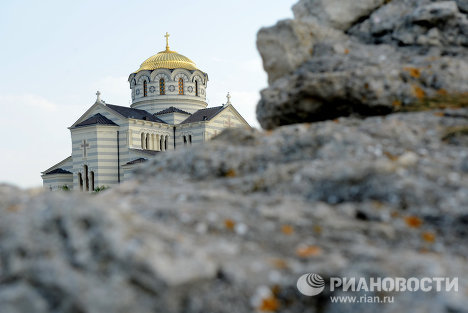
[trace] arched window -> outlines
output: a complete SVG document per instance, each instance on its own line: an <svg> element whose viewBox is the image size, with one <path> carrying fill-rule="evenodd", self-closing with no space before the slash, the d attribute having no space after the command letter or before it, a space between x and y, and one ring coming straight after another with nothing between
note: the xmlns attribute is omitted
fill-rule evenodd
<svg viewBox="0 0 468 313"><path fill-rule="evenodd" d="M198 81L195 81L195 95L198 96L199 95L198 86Z"/></svg>
<svg viewBox="0 0 468 313"><path fill-rule="evenodd" d="M86 191L89 191L89 179L88 166L86 165L84 165L84 169L85 179L84 179L85 181Z"/></svg>
<svg viewBox="0 0 468 313"><path fill-rule="evenodd" d="M187 139L185 135L184 134L183 139L184 145L187 145Z"/></svg>
<svg viewBox="0 0 468 313"><path fill-rule="evenodd" d="M143 96L146 97L147 95L147 81L145 80L143 84Z"/></svg>
<svg viewBox="0 0 468 313"><path fill-rule="evenodd" d="M91 180L91 190L94 191L95 189L95 179L94 175L95 177L94 171L92 171L90 172Z"/></svg>
<svg viewBox="0 0 468 313"><path fill-rule="evenodd" d="M190 146L192 143L192 137L193 136L189 135L189 140Z"/></svg>
<svg viewBox="0 0 468 313"><path fill-rule="evenodd" d="M164 149L167 150L168 148L168 138L169 140L168 136L165 136L165 144Z"/></svg>
<svg viewBox="0 0 468 313"><path fill-rule="evenodd" d="M162 77L159 82L160 95L165 95L165 81Z"/></svg>
<svg viewBox="0 0 468 313"><path fill-rule="evenodd" d="M184 85L183 78L179 78L178 87L179 85L179 95L183 95L184 93Z"/></svg>
<svg viewBox="0 0 468 313"><path fill-rule="evenodd" d="M80 173L78 173L78 178L79 182L80 190L83 191L83 181L82 174Z"/></svg>
<svg viewBox="0 0 468 313"><path fill-rule="evenodd" d="M145 147L148 151L150 148L150 141L149 143L150 138L150 134L146 134L145 141Z"/></svg>

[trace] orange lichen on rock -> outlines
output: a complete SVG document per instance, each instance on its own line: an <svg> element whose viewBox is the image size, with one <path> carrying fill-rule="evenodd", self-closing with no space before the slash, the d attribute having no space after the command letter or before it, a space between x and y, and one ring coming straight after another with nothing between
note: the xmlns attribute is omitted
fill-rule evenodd
<svg viewBox="0 0 468 313"><path fill-rule="evenodd" d="M271 291L276 298L280 293L281 289L279 285L275 285L271 287Z"/></svg>
<svg viewBox="0 0 468 313"><path fill-rule="evenodd" d="M443 96L447 95L449 93L444 89L439 89L438 91L437 89L437 94Z"/></svg>
<svg viewBox="0 0 468 313"><path fill-rule="evenodd" d="M422 239L427 242L432 243L434 243L436 238L435 234L430 232L425 232L423 233L422 234Z"/></svg>
<svg viewBox="0 0 468 313"><path fill-rule="evenodd" d="M405 221L408 226L414 228L419 228L421 226L423 222L419 217L415 216L407 216L406 218L405 216Z"/></svg>
<svg viewBox="0 0 468 313"><path fill-rule="evenodd" d="M423 89L420 87L416 85L412 85L412 92L415 97L419 99L421 99L425 97L426 95Z"/></svg>
<svg viewBox="0 0 468 313"><path fill-rule="evenodd" d="M446 116L445 115L445 113L443 112L435 112L434 115L440 117Z"/></svg>
<svg viewBox="0 0 468 313"><path fill-rule="evenodd" d="M230 169L225 173L225 177L236 177L237 175L236 171L234 169Z"/></svg>
<svg viewBox="0 0 468 313"><path fill-rule="evenodd" d="M421 88L416 85L412 85L413 91L415 97L423 97L410 104L397 108L398 111L405 112L411 112L431 110L440 109L445 109L447 108L456 109L468 107L468 93L450 93L443 89L439 89L436 95L431 97L427 97L425 93Z"/></svg>
<svg viewBox="0 0 468 313"><path fill-rule="evenodd" d="M411 77L415 78L419 78L421 75L420 70L418 68L412 67L404 67L406 68L402 68L409 73Z"/></svg>
<svg viewBox="0 0 468 313"><path fill-rule="evenodd" d="M8 211L12 212L16 212L20 210L21 208L21 206L17 204L14 204L9 206L5 209Z"/></svg>
<svg viewBox="0 0 468 313"><path fill-rule="evenodd" d="M270 296L270 297L262 299L262 302L259 308L260 311L267 312L273 312L278 310L279 306L279 302L274 296Z"/></svg>
<svg viewBox="0 0 468 313"><path fill-rule="evenodd" d="M301 246L296 249L296 253L299 257L304 258L321 255L320 254L322 253L322 249L320 247L312 245L307 245L309 246Z"/></svg>
<svg viewBox="0 0 468 313"><path fill-rule="evenodd" d="M230 230L234 230L235 224L235 222L233 220L229 219L225 219L224 223L226 228Z"/></svg>
<svg viewBox="0 0 468 313"><path fill-rule="evenodd" d="M294 232L294 228L290 225L283 225L281 228L282 233L286 235L290 235Z"/></svg>
<svg viewBox="0 0 468 313"><path fill-rule="evenodd" d="M272 259L271 262L274 267L278 269L284 269L288 268L288 264L284 259L276 258L274 259Z"/></svg>
<svg viewBox="0 0 468 313"><path fill-rule="evenodd" d="M391 161L395 161L398 160L399 157L398 156L391 153L387 151L383 151L383 152L387 158L391 160Z"/></svg>
<svg viewBox="0 0 468 313"><path fill-rule="evenodd" d="M347 48L345 48L344 52L345 54L349 54L350 50Z"/></svg>
<svg viewBox="0 0 468 313"><path fill-rule="evenodd" d="M396 107L400 107L402 104L403 103L399 100L394 100L392 103L393 106Z"/></svg>

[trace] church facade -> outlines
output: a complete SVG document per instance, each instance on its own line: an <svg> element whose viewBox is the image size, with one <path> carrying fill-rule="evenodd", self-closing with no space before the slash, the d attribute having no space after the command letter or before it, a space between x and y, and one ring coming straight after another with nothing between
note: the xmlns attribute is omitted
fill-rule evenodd
<svg viewBox="0 0 468 313"><path fill-rule="evenodd" d="M70 189L90 192L101 186L110 186L115 185L127 179L134 167L159 153L188 146L201 144L220 133L223 129L231 127L251 127L232 105L228 93L226 105L207 108L206 93L208 75L196 67L195 63L188 58L169 49L168 36L166 33L166 49L149 58L143 62L138 70L130 75L128 80L130 85L132 102L130 107L109 104L102 100L98 91L96 102L69 128L72 142L72 151L71 155L43 172L42 176L44 188L51 190Z"/></svg>

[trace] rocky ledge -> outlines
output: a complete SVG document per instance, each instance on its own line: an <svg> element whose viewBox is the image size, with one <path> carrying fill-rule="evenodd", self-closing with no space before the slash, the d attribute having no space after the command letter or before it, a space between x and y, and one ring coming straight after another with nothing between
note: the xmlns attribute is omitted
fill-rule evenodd
<svg viewBox="0 0 468 313"><path fill-rule="evenodd" d="M83 196L77 193L25 191L6 185L0 186L0 307L2 313L30 312L43 313L140 312L376 312L468 312L468 247L465 243L468 238L468 190L467 109L447 110L402 113L364 119L342 118L333 121L285 126L273 131L228 130L204 146L162 154L137 171L133 180L98 195ZM459 277L459 292L401 292L368 294L374 296L395 296L394 304L331 304L329 291L314 297L302 296L296 289L297 278L311 271L325 278L335 276L360 277Z"/></svg>
<svg viewBox="0 0 468 313"><path fill-rule="evenodd" d="M448 106L468 106L468 32L467 1L399 0L386 1L382 0L302 0L293 7L295 19L281 21L273 27L261 29L258 35L257 45L263 59L265 69L268 73L270 86L261 92L261 99L257 108L257 116L262 127L269 129L288 124L317 121L352 115L359 116L379 115L402 111L415 106L424 106L431 101L442 101Z"/></svg>

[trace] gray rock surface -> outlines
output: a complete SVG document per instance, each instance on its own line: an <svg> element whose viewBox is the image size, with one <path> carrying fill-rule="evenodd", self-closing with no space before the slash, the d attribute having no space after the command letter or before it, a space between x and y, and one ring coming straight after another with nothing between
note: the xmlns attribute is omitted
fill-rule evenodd
<svg viewBox="0 0 468 313"><path fill-rule="evenodd" d="M133 180L97 195L84 195L79 193L27 191L4 185L0 186L0 312L26 312L88 313L109 312L274 312L468 312L468 247L465 243L468 235L468 190L467 109L417 113L395 114L364 119L342 118L338 120L281 127L271 133L249 130L228 130L206 145L161 154L137 171ZM366 304L331 304L329 291L315 297L302 296L295 287L297 278L308 271L324 276L393 277L459 277L459 293L435 292L389 293L396 298L392 305Z"/></svg>
<svg viewBox="0 0 468 313"><path fill-rule="evenodd" d="M367 16L376 9L380 7L385 1L383 0L366 0L354 1L332 0L301 0L293 7L294 17L300 20L312 19L327 27L334 28L340 30L346 30L363 18Z"/></svg>
<svg viewBox="0 0 468 313"><path fill-rule="evenodd" d="M270 129L282 125L331 119L341 116L356 115L365 116L387 114L426 100L441 97L448 94L466 98L468 91L468 23L466 12L466 1L397 0L389 1L336 1L302 0L294 7L295 19L282 21L273 27L261 29L258 34L257 45L263 59L265 69L268 73L270 86L261 92L261 99L257 107L257 117L263 128Z"/></svg>

